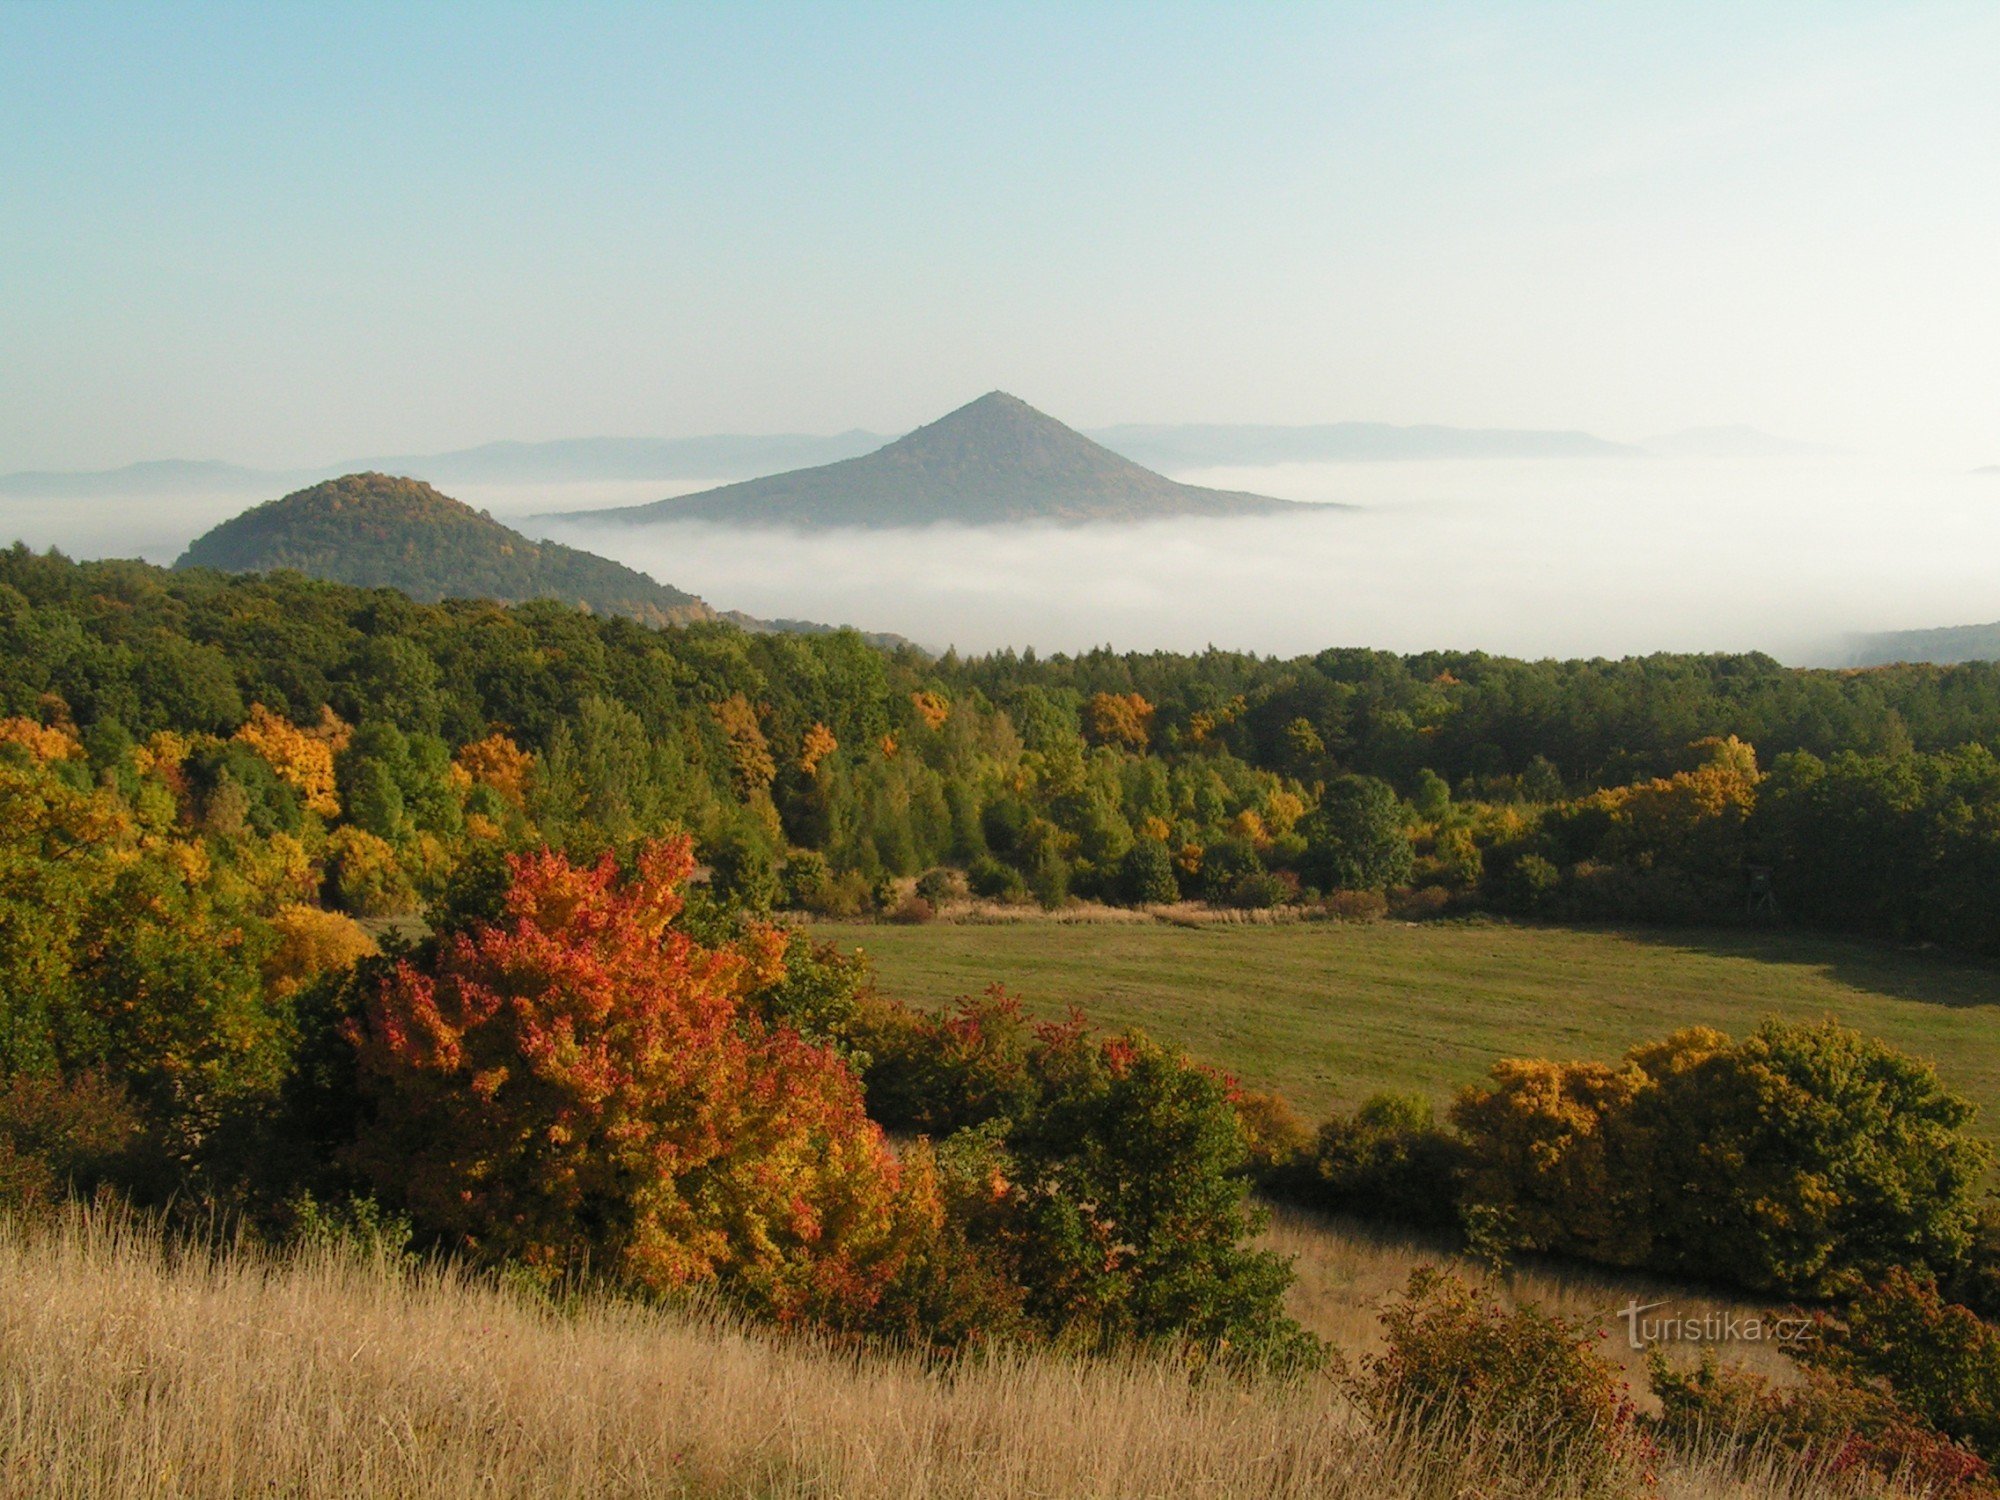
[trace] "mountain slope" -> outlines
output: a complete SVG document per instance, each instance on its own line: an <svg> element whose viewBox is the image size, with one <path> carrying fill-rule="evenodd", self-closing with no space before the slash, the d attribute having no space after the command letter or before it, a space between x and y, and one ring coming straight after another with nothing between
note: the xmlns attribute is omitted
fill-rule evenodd
<svg viewBox="0 0 2000 1500"><path fill-rule="evenodd" d="M366 472L328 481L252 508L202 535L178 559L175 568L205 567L233 573L294 569L306 575L359 586L392 587L426 602L448 597L480 597L510 603L545 597L658 625L716 618L702 600L615 562L559 543L537 542L417 480Z"/></svg>
<svg viewBox="0 0 2000 1500"><path fill-rule="evenodd" d="M757 525L888 527L949 523L1128 521L1171 517L1247 515L1291 510L1294 503L1262 496L1185 486L1137 465L1007 394L995 391L870 454L640 506L571 513L564 518L644 523L691 519Z"/></svg>
<svg viewBox="0 0 2000 1500"><path fill-rule="evenodd" d="M1346 462L1447 459L1499 459L1641 456L1641 450L1576 431L1455 428L1431 425L1403 426L1363 421L1299 426L1240 424L1130 424L1091 431L1090 437L1138 463L1164 468L1262 465L1298 462Z"/></svg>

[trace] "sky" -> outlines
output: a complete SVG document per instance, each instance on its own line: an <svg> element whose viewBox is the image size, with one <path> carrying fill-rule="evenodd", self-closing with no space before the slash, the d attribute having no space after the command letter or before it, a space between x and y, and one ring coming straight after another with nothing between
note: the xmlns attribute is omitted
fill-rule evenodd
<svg viewBox="0 0 2000 1500"><path fill-rule="evenodd" d="M653 6L0 5L0 469L101 467L166 456L284 467L503 439L908 428L995 387L1073 423L1369 420L1581 429L1620 439L1720 422L1947 466L2000 462L2000 7L1993 4L1682 4Z"/></svg>

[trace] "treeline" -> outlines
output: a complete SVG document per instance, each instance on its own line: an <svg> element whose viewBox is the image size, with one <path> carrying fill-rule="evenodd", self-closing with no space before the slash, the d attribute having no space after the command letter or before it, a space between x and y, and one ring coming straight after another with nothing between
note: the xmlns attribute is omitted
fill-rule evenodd
<svg viewBox="0 0 2000 1500"><path fill-rule="evenodd" d="M39 556L19 547L0 557L0 718L74 741L86 781L129 780L133 755L175 758L181 821L225 840L234 829L297 840L326 903L365 917L414 912L473 844L549 842L584 857L680 826L692 831L720 889L743 900L838 914L882 910L916 916L965 894L996 900L1299 904L1355 916L1392 902L1407 916L1482 906L1552 915L1660 920L1787 919L2000 952L2000 772L1988 747L2000 733L2000 667L1990 664L1829 672L1791 670L1756 655L1533 663L1468 654L1338 651L1280 662L1236 653L954 657L876 649L853 634L750 635L719 623L660 630L550 604L433 603L290 576L232 577ZM310 792L295 740L327 760Z"/></svg>

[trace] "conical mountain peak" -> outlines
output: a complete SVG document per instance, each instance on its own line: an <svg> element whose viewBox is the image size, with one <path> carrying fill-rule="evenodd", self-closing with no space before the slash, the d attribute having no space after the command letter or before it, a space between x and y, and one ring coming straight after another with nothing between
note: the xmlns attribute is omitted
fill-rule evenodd
<svg viewBox="0 0 2000 1500"><path fill-rule="evenodd" d="M594 518L644 522L696 519L721 523L874 527L961 523L1132 521L1167 517L1239 515L1288 509L1289 502L1180 484L1123 458L1007 392L994 390L867 455L643 506L588 513Z"/></svg>

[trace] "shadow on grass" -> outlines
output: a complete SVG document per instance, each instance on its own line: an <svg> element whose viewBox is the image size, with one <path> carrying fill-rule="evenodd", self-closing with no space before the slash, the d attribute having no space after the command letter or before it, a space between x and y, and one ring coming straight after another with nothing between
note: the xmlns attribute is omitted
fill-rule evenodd
<svg viewBox="0 0 2000 1500"><path fill-rule="evenodd" d="M2000 1006L2000 966L1934 947L1908 947L1799 929L1756 927L1650 927L1627 924L1585 925L1579 929L1613 933L1635 942L1692 954L1814 971L1857 990L1887 998L1957 1008Z"/></svg>

